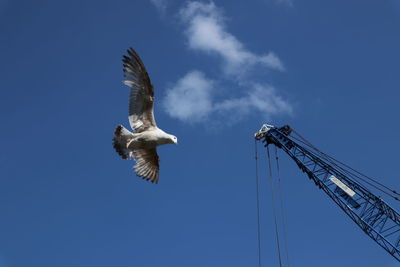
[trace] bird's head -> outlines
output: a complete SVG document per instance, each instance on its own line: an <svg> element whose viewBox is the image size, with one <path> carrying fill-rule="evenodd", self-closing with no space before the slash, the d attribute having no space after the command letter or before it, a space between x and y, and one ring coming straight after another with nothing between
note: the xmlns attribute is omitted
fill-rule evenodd
<svg viewBox="0 0 400 267"><path fill-rule="evenodd" d="M172 135L170 135L170 139L173 144L178 144L178 140L176 136Z"/></svg>

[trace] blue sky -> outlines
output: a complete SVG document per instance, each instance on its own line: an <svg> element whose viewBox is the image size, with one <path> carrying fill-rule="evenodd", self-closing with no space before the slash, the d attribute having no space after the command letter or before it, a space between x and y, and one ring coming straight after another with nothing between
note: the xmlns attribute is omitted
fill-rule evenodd
<svg viewBox="0 0 400 267"><path fill-rule="evenodd" d="M400 4L398 0L382 1L253 0L249 1L81 1L20 1L0 0L0 118L2 122L0 164L0 267L139 266L257 266L257 252L254 145L253 134L266 122L278 125L289 124L321 150L392 187L399 189L398 175L399 125ZM397 262L365 235L319 190L297 168L286 155L280 153L282 178L284 182L288 243L291 266L317 267L324 266L398 266ZM160 147L161 171L159 185L154 185L137 178L132 171L133 162L121 160L112 148L111 140L114 127L120 123L128 127L127 112L128 88L122 84L122 56L131 45L141 56L151 76L156 95L155 113L158 126L179 137L179 145ZM278 266L265 162L261 164L262 180L262 260L265 266ZM388 200L397 210L399 205Z"/></svg>

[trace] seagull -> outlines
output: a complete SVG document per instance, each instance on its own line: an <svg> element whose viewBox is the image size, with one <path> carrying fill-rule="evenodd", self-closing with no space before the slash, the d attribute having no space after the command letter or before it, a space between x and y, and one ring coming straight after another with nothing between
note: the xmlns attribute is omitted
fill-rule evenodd
<svg viewBox="0 0 400 267"><path fill-rule="evenodd" d="M178 143L177 137L167 133L157 127L154 115L154 91L149 76L143 63L139 56L133 48L127 50L128 56L123 56L124 84L130 87L129 106L129 123L135 133L131 132L122 125L118 125L114 131L113 146L117 153L124 159L133 159L137 162L134 168L137 176L157 184L159 177L159 157L157 153L156 147L161 145Z"/></svg>

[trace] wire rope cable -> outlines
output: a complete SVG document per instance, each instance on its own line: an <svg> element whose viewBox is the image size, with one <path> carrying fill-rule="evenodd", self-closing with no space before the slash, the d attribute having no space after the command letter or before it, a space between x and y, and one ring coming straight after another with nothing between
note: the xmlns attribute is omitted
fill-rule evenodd
<svg viewBox="0 0 400 267"><path fill-rule="evenodd" d="M286 219L285 220L284 205L284 200L283 202L284 197L282 188L281 183L280 167L279 162L278 151L276 146L274 146L275 148L275 156L277 168L278 181L278 185L280 201L280 205L282 221L284 242L285 248L286 260L288 267L290 267L289 254L287 238Z"/></svg>
<svg viewBox="0 0 400 267"><path fill-rule="evenodd" d="M273 183L272 176L272 170L270 157L269 146L267 146L268 163L269 169L269 178L268 180L270 185L271 191L271 197L272 201L271 202L274 216L275 228L276 240L278 252L279 262L279 266L282 267L282 262L280 245L280 241L278 227L277 217L275 205L275 196Z"/></svg>
<svg viewBox="0 0 400 267"><path fill-rule="evenodd" d="M317 154L330 163L334 166L341 170L354 179L361 181L366 184L387 195L398 201L400 201L398 197L392 194L400 195L397 191L390 188L370 177L358 171L328 155L318 149L298 133L294 130L292 130L299 138L292 136L291 137L296 140L300 142L314 150Z"/></svg>
<svg viewBox="0 0 400 267"><path fill-rule="evenodd" d="M258 263L259 267L261 267L261 243L260 224L260 208L259 201L260 203L259 196L259 181L258 162L258 157L257 140L255 140L255 165L256 171L255 169L256 177L256 198L257 218L257 228L258 248Z"/></svg>
<svg viewBox="0 0 400 267"><path fill-rule="evenodd" d="M299 136L305 143L323 156L328 158L334 161L339 164L340 164L354 172L360 175L382 187L388 190L397 195L400 195L400 193L393 189L368 176L356 170L344 163L336 159L331 156L326 154L318 149L307 140L294 130L292 130L295 134Z"/></svg>
<svg viewBox="0 0 400 267"><path fill-rule="evenodd" d="M353 183L357 183L348 178L350 177L360 181L365 184L363 186L368 185L400 202L400 199L396 196L390 193L388 191L398 194L396 191L389 188L375 180L353 169L347 165L339 161L319 150L310 143L306 143L301 140L297 138L292 136L293 139L300 142L305 145L314 150L314 152L313 153L324 159L335 167L346 173L349 177L346 177ZM367 178L365 179L352 172L348 169L352 170ZM376 184L371 183L367 179L373 182ZM377 186L376 183L377 184L382 187L381 188ZM347 170L346 168L342 167L344 166L348 168ZM342 166L338 164L342 164L343 166ZM383 189L382 188L387 188L385 189L387 190ZM297 135L299 135L298 132Z"/></svg>

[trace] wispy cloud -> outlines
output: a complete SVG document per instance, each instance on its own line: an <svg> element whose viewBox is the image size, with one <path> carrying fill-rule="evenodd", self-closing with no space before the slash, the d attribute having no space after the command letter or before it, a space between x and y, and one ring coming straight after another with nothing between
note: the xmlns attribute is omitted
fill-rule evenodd
<svg viewBox="0 0 400 267"><path fill-rule="evenodd" d="M265 114L267 117L281 113L285 113L289 114L292 113L292 108L290 104L277 94L276 89L269 85L255 83L248 86L250 89L245 96L239 98L227 99L219 103L215 103L215 109L218 111L236 112L241 114L246 115L251 112L256 111L261 112L261 114Z"/></svg>
<svg viewBox="0 0 400 267"><path fill-rule="evenodd" d="M207 4L195 1L187 3L185 7L180 10L179 14L181 19L187 26L185 33L188 40L188 44L191 49L215 54L219 56L223 59L225 72L229 74L236 74L250 68L255 65L259 64L271 69L280 70L284 70L283 62L272 52L266 54L260 55L251 52L234 36L226 30L224 19L220 10L211 2Z"/></svg>
<svg viewBox="0 0 400 267"><path fill-rule="evenodd" d="M156 8L160 13L162 15L164 15L166 13L167 5L167 0L150 0L150 1Z"/></svg>
<svg viewBox="0 0 400 267"><path fill-rule="evenodd" d="M185 35L189 48L207 54L215 54L221 59L222 67L221 73L217 73L216 77L210 78L202 71L194 70L189 72L168 88L163 103L165 111L172 117L188 123L207 122L218 120L230 123L236 122L252 113L261 113L264 118L269 119L276 114L292 114L292 105L279 95L278 91L268 83L251 81L250 77L257 67L257 71L273 70L284 71L284 66L280 59L272 52L260 55L251 52L233 35L226 30L225 19L222 15L222 11L212 2L206 3L195 1L189 1L179 12L180 19L185 26ZM229 96L223 96L222 92L229 92Z"/></svg>
<svg viewBox="0 0 400 267"><path fill-rule="evenodd" d="M163 102L164 108L169 115L184 122L194 123L206 121L211 118L216 119L220 118L229 119L230 124L237 121L253 112L260 113L264 118L268 119L273 115L284 113L291 114L292 108L290 104L279 96L274 87L256 83L247 85L248 91L244 96L236 98L228 98L217 101L215 92L217 91L216 82L208 78L201 72L196 70L188 73L174 84L171 88L169 88Z"/></svg>
<svg viewBox="0 0 400 267"><path fill-rule="evenodd" d="M207 79L203 73L195 70L188 73L178 81L168 90L163 102L164 107L166 111L170 116L186 122L198 122L207 118L213 108L212 105L211 92L213 85L213 81Z"/></svg>

